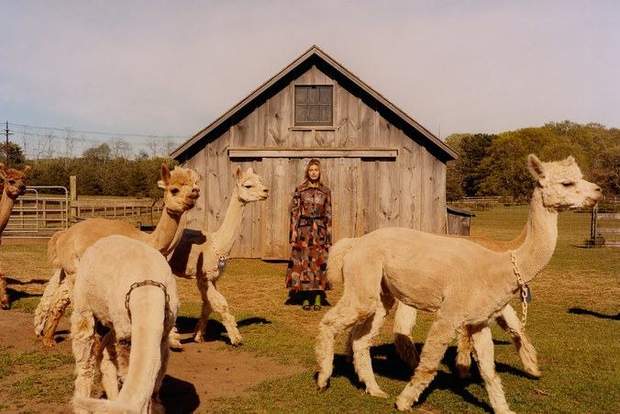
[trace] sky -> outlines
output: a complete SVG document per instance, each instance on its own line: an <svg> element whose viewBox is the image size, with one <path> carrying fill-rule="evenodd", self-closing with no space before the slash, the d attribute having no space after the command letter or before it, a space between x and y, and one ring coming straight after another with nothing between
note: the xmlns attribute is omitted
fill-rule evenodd
<svg viewBox="0 0 620 414"><path fill-rule="evenodd" d="M498 132L568 119L580 123L594 122L620 128L620 1L360 1L39 1L0 0L0 120L17 124L174 137L183 140L203 128L309 48L314 43L435 134L443 137L456 132Z"/></svg>

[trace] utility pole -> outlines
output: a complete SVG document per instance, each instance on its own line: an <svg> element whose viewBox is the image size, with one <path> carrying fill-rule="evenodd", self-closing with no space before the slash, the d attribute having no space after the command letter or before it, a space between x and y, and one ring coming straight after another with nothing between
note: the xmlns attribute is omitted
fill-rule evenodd
<svg viewBox="0 0 620 414"><path fill-rule="evenodd" d="M8 168L9 164L9 135L13 134L9 129L8 125L8 121L6 121L5 124L5 157L6 165Z"/></svg>

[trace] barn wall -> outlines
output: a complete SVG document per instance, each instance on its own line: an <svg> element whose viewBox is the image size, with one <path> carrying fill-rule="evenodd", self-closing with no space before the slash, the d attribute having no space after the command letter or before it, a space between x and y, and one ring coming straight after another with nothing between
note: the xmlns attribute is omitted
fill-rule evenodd
<svg viewBox="0 0 620 414"><path fill-rule="evenodd" d="M261 160L231 161L228 156L228 148L252 147L313 148L335 147L362 148L398 148L397 160L369 160L357 158L325 158L321 160L324 183L332 189L334 239L359 236L378 228L388 226L403 226L435 232L445 232L446 220L445 187L445 165L374 110L314 66L309 70L254 110L243 119L192 157L186 164L202 173L202 194L197 207L191 214L190 227L215 231L222 222L233 186L233 171L238 166L242 168L253 167L270 189L269 200L248 204L242 224L241 236L232 252L233 257L286 258L289 253L288 237L289 205L293 190L302 180L305 165L310 159L281 158L265 158ZM330 129L312 130L294 127L294 84L334 84L334 127Z"/></svg>

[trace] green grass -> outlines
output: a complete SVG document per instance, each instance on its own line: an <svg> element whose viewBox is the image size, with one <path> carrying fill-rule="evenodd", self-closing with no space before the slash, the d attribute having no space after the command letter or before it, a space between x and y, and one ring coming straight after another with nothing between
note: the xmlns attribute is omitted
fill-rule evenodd
<svg viewBox="0 0 620 414"><path fill-rule="evenodd" d="M560 216L558 245L551 263L532 283L534 298L529 311L527 331L538 351L543 375L539 380L529 378L522 371L518 357L507 336L500 330L494 327L495 359L511 409L521 413L605 413L620 412L620 321L616 319L620 309L620 249L585 249L576 247L589 235L589 214L565 213ZM373 350L373 363L379 384L391 396L387 401L364 395L357 383L352 368L340 355L344 350L342 339L338 342L335 373L329 391L317 393L312 376L315 368L313 347L319 321L324 312L306 312L295 306L285 306L284 265L252 260L233 260L226 269L219 285L238 320L244 339L243 351L271 357L282 363L300 366L302 371L292 377L262 383L246 396L208 401L197 412L286 412L307 413L390 412L396 397L405 385L409 374L407 368L396 359L391 341L391 319L386 325ZM452 371L455 350L451 347L443 361L438 376L423 396L422 404L415 407L419 412L462 413L484 413L490 410L482 381L474 369L471 380L460 381ZM471 234L509 239L517 235L526 221L527 209L522 206L493 209L476 213ZM180 316L196 318L200 311L200 299L193 281L178 280L182 305ZM431 319L430 315L421 315L413 337L422 344ZM36 388L27 375L11 389L27 396ZM29 263L37 262L30 257L19 271L29 277L38 269ZM55 370L53 360L48 367L28 363L32 370L52 374ZM18 301L17 306L28 309L36 302L29 298ZM342 293L338 288L327 295L334 304ZM18 357L38 359L28 355L11 357L10 367L17 365ZM4 357L0 354L0 379L3 374ZM0 407L6 402L0 396ZM515 300L515 309L521 310Z"/></svg>

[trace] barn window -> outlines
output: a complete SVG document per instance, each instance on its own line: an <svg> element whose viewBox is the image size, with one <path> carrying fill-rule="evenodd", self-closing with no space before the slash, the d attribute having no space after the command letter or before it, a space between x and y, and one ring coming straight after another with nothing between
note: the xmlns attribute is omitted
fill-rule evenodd
<svg viewBox="0 0 620 414"><path fill-rule="evenodd" d="M295 88L295 125L302 126L331 126L333 123L333 86L329 85L315 85L303 86L297 85Z"/></svg>

